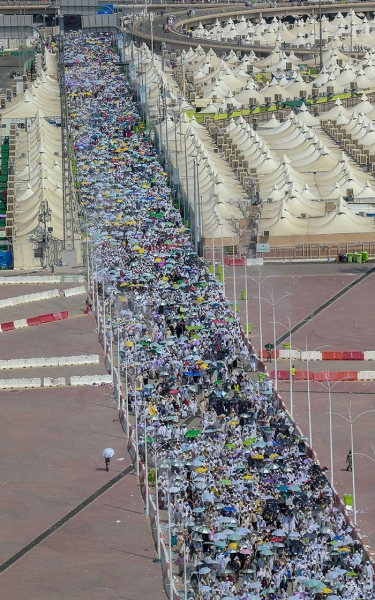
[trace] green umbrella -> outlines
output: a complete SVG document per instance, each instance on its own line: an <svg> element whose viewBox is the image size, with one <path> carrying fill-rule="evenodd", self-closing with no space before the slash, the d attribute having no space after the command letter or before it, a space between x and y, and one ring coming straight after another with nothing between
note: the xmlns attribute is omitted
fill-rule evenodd
<svg viewBox="0 0 375 600"><path fill-rule="evenodd" d="M356 577L358 574L356 572L352 571L349 571L344 574L347 576L352 577Z"/></svg>
<svg viewBox="0 0 375 600"><path fill-rule="evenodd" d="M305 587L310 588L310 589L314 588L321 583L320 581L312 579L309 579L304 583Z"/></svg>
<svg viewBox="0 0 375 600"><path fill-rule="evenodd" d="M243 443L243 445L248 446L252 444L256 441L256 438L247 438Z"/></svg>
<svg viewBox="0 0 375 600"><path fill-rule="evenodd" d="M228 535L228 540L233 541L238 541L243 537L239 534L235 533Z"/></svg>
<svg viewBox="0 0 375 600"><path fill-rule="evenodd" d="M152 437L148 436L146 438L146 442L149 443L153 443L153 441L154 441Z"/></svg>
<svg viewBox="0 0 375 600"><path fill-rule="evenodd" d="M231 481L227 479L223 479L220 481L220 485L231 485Z"/></svg>
<svg viewBox="0 0 375 600"><path fill-rule="evenodd" d="M234 444L230 443L226 444L226 447L230 449L235 449L236 446Z"/></svg>
<svg viewBox="0 0 375 600"><path fill-rule="evenodd" d="M214 383L214 385L219 385L223 383L223 381L221 380L216 380Z"/></svg>
<svg viewBox="0 0 375 600"><path fill-rule="evenodd" d="M263 555L264 556L269 556L273 555L273 552L268 548L261 548L263 549L259 550L259 553Z"/></svg>
<svg viewBox="0 0 375 600"><path fill-rule="evenodd" d="M197 430L192 429L192 430L187 431L185 435L186 437L193 438L197 437L201 432L200 430L196 429Z"/></svg>

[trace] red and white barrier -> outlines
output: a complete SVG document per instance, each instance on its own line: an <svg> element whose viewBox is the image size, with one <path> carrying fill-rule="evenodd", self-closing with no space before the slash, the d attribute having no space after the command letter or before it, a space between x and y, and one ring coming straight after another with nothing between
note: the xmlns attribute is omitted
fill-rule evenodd
<svg viewBox="0 0 375 600"><path fill-rule="evenodd" d="M61 320L64 320L68 318L68 311L61 311L63 312L51 313L30 318L26 319L21 319L9 322L1 323L0 326L0 331L2 332L14 330L32 326L34 326Z"/></svg>
<svg viewBox="0 0 375 600"><path fill-rule="evenodd" d="M302 352L293 349L292 351L288 350L276 350L276 358L281 359L289 359L291 354L293 360L299 360L306 361L308 356L308 361L362 361L375 360L375 351L337 351L333 350L327 351L314 351ZM268 354L267 350L262 350L262 359L268 359ZM272 357L274 359L274 350L271 351Z"/></svg>
<svg viewBox="0 0 375 600"><path fill-rule="evenodd" d="M309 380L321 382L328 381L338 381L342 380L351 381L375 381L375 371L366 371L326 372L315 372L309 371ZM290 377L289 370L277 370L277 379L280 381L289 381ZM308 372L304 370L296 370L294 380L298 381L308 380ZM271 379L275 379L275 370L270 373Z"/></svg>

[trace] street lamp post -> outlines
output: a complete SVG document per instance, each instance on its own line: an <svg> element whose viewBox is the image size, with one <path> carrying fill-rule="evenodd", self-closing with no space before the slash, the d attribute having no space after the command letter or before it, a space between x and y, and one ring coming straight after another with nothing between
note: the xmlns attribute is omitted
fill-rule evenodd
<svg viewBox="0 0 375 600"><path fill-rule="evenodd" d="M157 464L158 456L158 450L166 444L171 442L169 440L160 444L158 448L157 448L155 440L150 436L151 444L155 444L153 448L155 459L155 493L156 515L157 537L157 548L158 558L160 559L161 555L160 532L160 523L159 502L159 498L158 475L158 468Z"/></svg>
<svg viewBox="0 0 375 600"><path fill-rule="evenodd" d="M330 441L330 483L333 488L334 482L334 477L333 454L333 447L332 424L332 407L331 390L339 383L348 379L349 378L345 377L335 382L332 386L328 378L327 383L329 385L326 385L322 382L316 382L323 386L328 392L329 408L329 419ZM329 370L328 372L328 376L329 378Z"/></svg>
<svg viewBox="0 0 375 600"><path fill-rule="evenodd" d="M276 344L276 329L275 310L277 305L280 301L286 297L289 297L293 294L288 293L280 297L275 303L273 287L271 293L271 301L267 299L260 296L260 285L259 287L259 300L263 300L272 306L273 321L274 349L274 360L275 382L275 388L277 389L278 380L277 373L277 367ZM261 351L261 360L262 358L262 349ZM285 325L282 326L286 327Z"/></svg>
<svg viewBox="0 0 375 600"><path fill-rule="evenodd" d="M147 408L144 412L144 440L145 462L145 490L146 512L147 517L149 514L149 501L148 478L148 452L147 445L148 441L147 436Z"/></svg>
<svg viewBox="0 0 375 600"><path fill-rule="evenodd" d="M234 248L234 244L233 231L232 234L232 247L233 267L233 275L234 295L234 312L235 318L237 315L237 308L236 289L236 268L235 261Z"/></svg>
<svg viewBox="0 0 375 600"><path fill-rule="evenodd" d="M258 285L258 310L259 318L260 340L260 359L262 360L263 339L262 336L262 308L261 301L260 288L261 284L269 278L273 277L274 276L270 276L264 277L262 281L261 278L261 272L259 272L258 277L259 281L253 277L249 276L248 277Z"/></svg>
<svg viewBox="0 0 375 600"><path fill-rule="evenodd" d="M309 362L309 354L307 340L306 336L306 358L307 380L307 387L308 409L308 416L309 438L309 445L312 450L312 429L311 408L311 404L310 385ZM323 344L323 346L319 346L312 351L313 353L317 350L328 346Z"/></svg>
<svg viewBox="0 0 375 600"><path fill-rule="evenodd" d="M139 476L139 450L138 429L138 420L137 399L137 390L136 386L135 375L134 376L134 403L135 425L135 434L136 440L135 438L136 445L136 472L138 478Z"/></svg>
<svg viewBox="0 0 375 600"><path fill-rule="evenodd" d="M353 512L354 526L357 526L356 496L355 479L355 471L354 446L353 429L353 425L357 419L363 415L371 412L375 412L375 409L364 411L358 415L354 418L352 418L352 404L350 401L350 406L348 410L349 414L349 418L339 413L335 412L331 413L342 418L347 421L350 425L351 446L352 462L352 483L353 505ZM375 460L370 457L367 457L371 460Z"/></svg>
<svg viewBox="0 0 375 600"><path fill-rule="evenodd" d="M249 331L248 312L248 297L247 278L247 257L246 255L244 259L245 275L245 294L246 298L245 311L246 334L246 340L250 332Z"/></svg>
<svg viewBox="0 0 375 600"><path fill-rule="evenodd" d="M320 71L322 70L323 66L322 47L322 11L321 0L319 0L319 32L320 38L319 43L320 63Z"/></svg>
<svg viewBox="0 0 375 600"><path fill-rule="evenodd" d="M289 367L290 401L290 414L293 419L293 388L292 365L292 332L291 317L289 313L288 318L288 327L282 323L273 321L274 329L274 345L276 345L275 328L276 324L280 325L286 328L289 332L289 347L290 345L289 354ZM276 348L274 348L274 357L276 361ZM275 373L277 370L275 367Z"/></svg>
<svg viewBox="0 0 375 600"><path fill-rule="evenodd" d="M43 243L45 250L46 262L45 266L47 270L49 266L49 244L50 234L53 230L53 228L47 224L51 222L52 212L53 211L49 208L49 204L47 200L42 200L40 204L38 220L42 224L43 228Z"/></svg>

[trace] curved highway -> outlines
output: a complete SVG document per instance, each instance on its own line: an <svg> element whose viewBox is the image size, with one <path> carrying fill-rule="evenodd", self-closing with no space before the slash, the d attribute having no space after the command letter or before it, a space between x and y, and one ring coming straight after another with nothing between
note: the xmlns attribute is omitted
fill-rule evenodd
<svg viewBox="0 0 375 600"><path fill-rule="evenodd" d="M318 11L318 4L312 4L300 6L294 6L287 4L273 8L268 7L266 3L250 9L243 4L217 4L213 7L207 5L194 4L195 16L189 18L186 13L187 5L175 4L157 4L148 5L148 11L154 13L153 28L153 41L154 49L161 49L163 43L170 49L186 49L200 46L205 50L212 49L218 53L233 50L237 52L246 53L252 50L258 55L268 55L274 47L268 46L250 45L240 46L234 43L209 40L207 41L200 38L187 38L182 31L185 25L195 28L199 23L206 24L213 23L217 18L221 21L226 20L230 17L238 20L242 15L255 21L275 16L279 18L292 17L312 14ZM344 14L352 10L373 15L375 10L374 0L362 2L354 2L346 4L322 4L322 14L326 15L340 12ZM145 42L150 46L151 34L150 22L148 18L136 20L132 26L134 39L140 43ZM175 18L173 30L167 33L163 33L161 28L166 22L166 17L172 14ZM307 51L303 48L293 48L293 52L302 59L313 54L312 50ZM162 9L164 13L163 17L159 14ZM127 30L131 33L131 29Z"/></svg>

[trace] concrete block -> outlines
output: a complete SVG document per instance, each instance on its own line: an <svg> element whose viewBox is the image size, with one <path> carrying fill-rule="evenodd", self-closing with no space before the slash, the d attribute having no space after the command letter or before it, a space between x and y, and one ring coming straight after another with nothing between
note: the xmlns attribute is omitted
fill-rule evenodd
<svg viewBox="0 0 375 600"><path fill-rule="evenodd" d="M64 377L59 377L61 378L44 378L43 383L43 387L53 387L64 386L66 385L66 381Z"/></svg>
<svg viewBox="0 0 375 600"><path fill-rule="evenodd" d="M20 329L28 326L27 321L27 319L19 319L14 321L14 325L15 329Z"/></svg>
<svg viewBox="0 0 375 600"><path fill-rule="evenodd" d="M322 360L322 352L316 351L308 351L308 353L306 352L301 352L301 359L302 361L306 361L307 359L307 353L308 355L309 360Z"/></svg>
<svg viewBox="0 0 375 600"><path fill-rule="evenodd" d="M297 350L280 350L279 353L279 358L282 359L288 359L291 357L290 356L295 360L299 360L300 358L300 352Z"/></svg>
<svg viewBox="0 0 375 600"><path fill-rule="evenodd" d="M78 287L65 290L64 291L63 293L65 297L69 297L77 295L86 294L86 290L85 286L80 286Z"/></svg>
<svg viewBox="0 0 375 600"><path fill-rule="evenodd" d="M361 381L374 381L375 379L375 371L361 371L359 372L358 373L358 380Z"/></svg>

